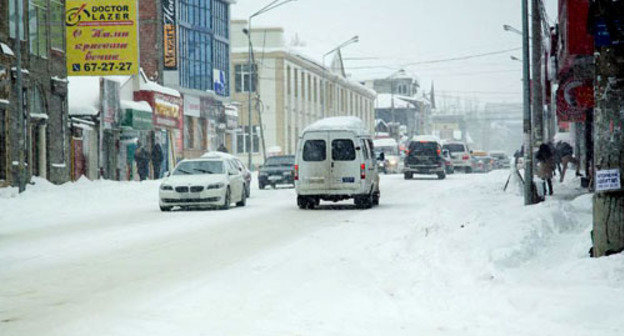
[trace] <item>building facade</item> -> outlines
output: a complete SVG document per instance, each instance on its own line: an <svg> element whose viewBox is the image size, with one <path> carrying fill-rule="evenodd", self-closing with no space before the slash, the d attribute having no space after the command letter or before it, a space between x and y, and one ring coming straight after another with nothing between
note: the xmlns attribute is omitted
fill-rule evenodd
<svg viewBox="0 0 624 336"><path fill-rule="evenodd" d="M250 71L248 60L248 38L242 31L247 25L247 21L235 20L232 24L232 72L230 81L234 84L232 91L232 99L240 103L239 114L239 128L226 144L230 151L243 156L252 151L254 164L261 164L265 154L294 154L299 136L305 127L317 120L333 116L358 116L374 131L374 101L376 93L360 84L346 78L343 71L333 71L308 57L287 48L284 42L284 30L276 27L252 29L251 34L257 72ZM248 97L250 89L252 93L252 120L251 136L249 136Z"/></svg>
<svg viewBox="0 0 624 336"><path fill-rule="evenodd" d="M40 0L20 1L21 5L16 8L14 0L1 0L0 6L0 186L17 185L20 174L28 181L33 175L45 178L54 183L62 183L69 180L69 135L67 111L67 93L64 16L64 1L50 0ZM23 122L18 113L16 74L16 41L19 21L19 27L22 76Z"/></svg>
<svg viewBox="0 0 624 336"><path fill-rule="evenodd" d="M230 6L236 2L232 0L208 0L204 1L182 0L151 0L139 2L141 34L141 65L148 79L178 91L183 95L184 151L185 157L196 157L208 150L214 150L225 141L225 135L230 127L226 121L226 108L230 101Z"/></svg>

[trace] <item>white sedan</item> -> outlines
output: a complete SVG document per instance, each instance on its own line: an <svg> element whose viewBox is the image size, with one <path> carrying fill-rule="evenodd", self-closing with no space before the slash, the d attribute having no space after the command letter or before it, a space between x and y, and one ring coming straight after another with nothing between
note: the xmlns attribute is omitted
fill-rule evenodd
<svg viewBox="0 0 624 336"><path fill-rule="evenodd" d="M178 206L183 208L200 207L217 207L221 209L228 209L233 201L238 206L246 206L245 184L244 177L233 160L221 158L200 158L202 159L185 160L181 161L172 172L163 181L160 186L159 201L161 211L171 211L173 207Z"/></svg>

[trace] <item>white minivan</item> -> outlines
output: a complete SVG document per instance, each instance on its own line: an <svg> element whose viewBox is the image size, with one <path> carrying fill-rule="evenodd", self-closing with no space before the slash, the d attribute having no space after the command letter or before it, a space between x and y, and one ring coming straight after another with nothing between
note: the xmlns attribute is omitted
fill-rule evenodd
<svg viewBox="0 0 624 336"><path fill-rule="evenodd" d="M337 202L348 199L354 199L357 208L369 208L379 204L380 193L377 160L374 154L372 137L362 121L355 117L333 117L320 120L306 128L302 133L298 142L295 163L295 184L297 195L297 204L302 209L312 209L320 204L321 200Z"/></svg>

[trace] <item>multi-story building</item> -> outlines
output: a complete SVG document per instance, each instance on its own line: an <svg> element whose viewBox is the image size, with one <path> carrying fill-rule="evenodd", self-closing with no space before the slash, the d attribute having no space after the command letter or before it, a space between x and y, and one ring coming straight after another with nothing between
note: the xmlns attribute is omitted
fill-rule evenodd
<svg viewBox="0 0 624 336"><path fill-rule="evenodd" d="M35 176L46 178L55 183L62 183L69 180L69 131L67 125L67 92L64 17L64 1L56 0L42 0L18 1L21 5L16 8L14 0L0 0L0 186L17 185L20 172L24 172L25 179ZM18 114L18 106L16 76L16 44L17 30L19 30L22 74L23 119Z"/></svg>
<svg viewBox="0 0 624 336"><path fill-rule="evenodd" d="M392 135L397 138L399 137L398 130L404 128L408 136L421 135L428 134L430 130L429 124L429 120L431 109L430 103L426 97L417 97L420 84L416 77L407 73L405 70L400 70L385 78L363 81L364 85L374 90L378 93L377 99L375 103L375 112L376 118L382 120L390 127Z"/></svg>
<svg viewBox="0 0 624 336"><path fill-rule="evenodd" d="M319 119L332 116L358 116L373 130L374 126L374 101L376 93L360 84L350 80L345 75L340 56L335 60L333 69L329 69L314 60L288 48L284 41L284 30L278 27L260 28L253 28L250 33L254 50L257 71L252 72L248 62L248 38L243 31L248 22L235 19L232 23L232 66L231 82L234 83L232 95L233 100L240 102L239 130L228 137L227 145L231 151L242 156L252 151L254 164L262 163L260 122L261 117L266 153L294 154L299 134L308 125ZM248 96L250 89L253 95L251 141L249 139ZM250 87L249 76L253 76Z"/></svg>
<svg viewBox="0 0 624 336"><path fill-rule="evenodd" d="M195 157L208 150L214 150L223 142L227 128L233 129L235 125L227 123L226 108L230 101L229 67L230 63L230 6L235 0L210 0L202 1L180 0L151 0L139 2L141 65L148 79L177 90L183 95L184 105L184 145L186 157Z"/></svg>

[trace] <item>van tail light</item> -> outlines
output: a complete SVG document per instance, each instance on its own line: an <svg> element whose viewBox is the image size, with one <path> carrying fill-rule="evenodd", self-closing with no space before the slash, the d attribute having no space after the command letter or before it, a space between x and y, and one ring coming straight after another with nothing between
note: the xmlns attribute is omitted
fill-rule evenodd
<svg viewBox="0 0 624 336"><path fill-rule="evenodd" d="M439 149L436 150L436 151L439 156L441 154L441 150Z"/></svg>
<svg viewBox="0 0 624 336"><path fill-rule="evenodd" d="M361 164L360 169L361 167L360 173L361 171L361 179L365 179L366 177L366 166L365 164Z"/></svg>
<svg viewBox="0 0 624 336"><path fill-rule="evenodd" d="M409 155L410 154L410 150L405 150L405 155Z"/></svg>
<svg viewBox="0 0 624 336"><path fill-rule="evenodd" d="M295 165L294 168L294 180L297 181L299 180L299 165Z"/></svg>
<svg viewBox="0 0 624 336"><path fill-rule="evenodd" d="M469 160L469 155L464 155L462 158L462 160L467 161L465 160Z"/></svg>

